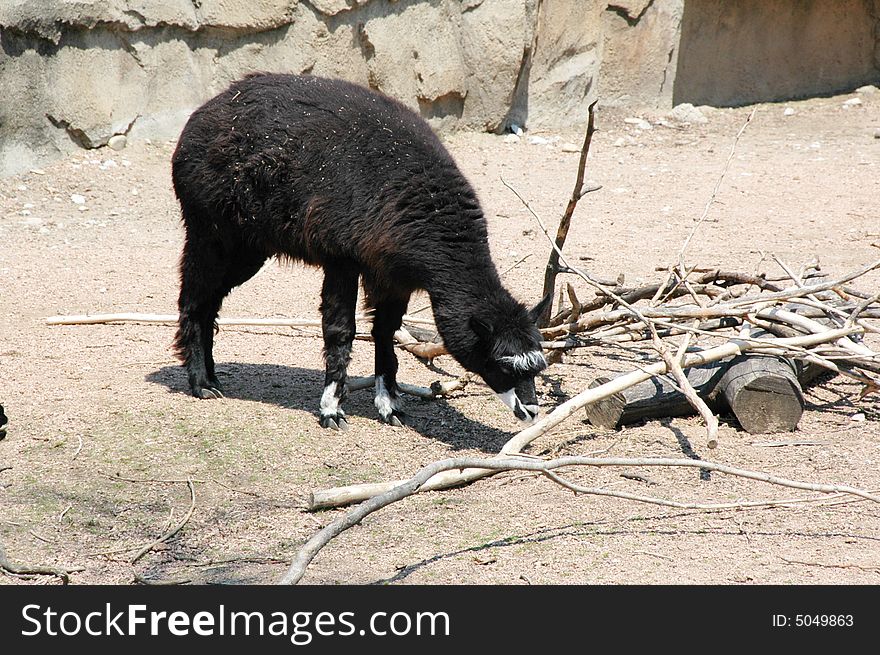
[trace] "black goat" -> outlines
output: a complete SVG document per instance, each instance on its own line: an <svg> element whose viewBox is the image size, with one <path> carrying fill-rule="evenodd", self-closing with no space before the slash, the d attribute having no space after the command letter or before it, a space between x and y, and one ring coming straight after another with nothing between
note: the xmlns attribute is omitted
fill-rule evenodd
<svg viewBox="0 0 880 655"><path fill-rule="evenodd" d="M212 358L213 326L224 296L254 275L269 256L284 256L325 269L321 304L326 374L320 409L322 427L347 428L340 402L344 399L346 375L354 334L358 281L361 277L368 306L375 310L372 331L375 342L375 404L383 421L399 426L404 417L398 406L397 361L392 342L414 289L428 290L437 326L446 348L465 369L478 373L522 421L532 421L538 411L533 377L546 366L535 322L549 296L530 312L502 286L489 252L486 222L474 191L430 128L419 116L392 99L347 82L308 76L257 74L238 82L194 112L183 131L173 157L172 176L187 233L180 265L179 327L174 346L185 365L193 395L203 398L222 397Z"/></svg>

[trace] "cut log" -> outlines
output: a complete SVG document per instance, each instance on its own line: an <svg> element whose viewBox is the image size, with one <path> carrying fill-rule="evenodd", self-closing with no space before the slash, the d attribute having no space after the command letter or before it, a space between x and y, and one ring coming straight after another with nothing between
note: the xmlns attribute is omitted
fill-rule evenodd
<svg viewBox="0 0 880 655"><path fill-rule="evenodd" d="M765 434L795 430L802 415L804 406L803 394L792 363L780 357L757 355L751 355L736 358L731 362L718 384L719 397L733 413L744 430L752 434Z"/></svg>
<svg viewBox="0 0 880 655"><path fill-rule="evenodd" d="M801 382L805 383L816 375L815 367L805 367L784 358L754 354L748 354L739 357L688 369L685 374L697 392L715 413L732 412L744 430L754 435L795 430L803 412L804 404ZM608 429L613 429L645 419L691 415L695 410L668 377L657 377L629 388L613 396L584 407L587 417L591 424ZM589 387L595 387L607 382L609 378L599 377Z"/></svg>
<svg viewBox="0 0 880 655"><path fill-rule="evenodd" d="M592 403L584 408L591 424L608 429L614 429L620 426L648 418L683 416L694 413L694 409L670 378L664 376L654 378L628 388L614 396ZM707 399L723 375L729 363L728 360L687 369L685 373L688 380L702 398ZM593 388L610 381L608 377L599 377L592 381L588 387Z"/></svg>

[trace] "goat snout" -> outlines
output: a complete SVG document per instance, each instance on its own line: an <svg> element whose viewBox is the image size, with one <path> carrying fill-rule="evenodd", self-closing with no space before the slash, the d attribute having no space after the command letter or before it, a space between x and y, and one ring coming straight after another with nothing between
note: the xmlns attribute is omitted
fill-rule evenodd
<svg viewBox="0 0 880 655"><path fill-rule="evenodd" d="M513 411L515 417L525 424L529 424L533 422L539 413L539 407L535 404L525 404L520 400L514 388L507 391L497 394L500 400Z"/></svg>
<svg viewBox="0 0 880 655"><path fill-rule="evenodd" d="M524 405L524 407L529 416L526 422L530 423L535 421L540 411L539 407L536 405Z"/></svg>

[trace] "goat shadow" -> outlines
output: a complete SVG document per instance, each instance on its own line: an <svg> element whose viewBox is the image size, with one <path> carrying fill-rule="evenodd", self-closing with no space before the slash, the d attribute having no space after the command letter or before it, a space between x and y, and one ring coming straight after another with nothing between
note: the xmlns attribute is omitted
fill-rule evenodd
<svg viewBox="0 0 880 655"><path fill-rule="evenodd" d="M320 370L273 364L256 364L236 362L226 362L215 365L226 398L273 404L286 409L305 411L313 415L315 430L323 430L318 424L318 403L324 382L324 371ZM444 399L424 400L403 394L404 410L408 415L407 427L425 437L446 443L454 450L474 449L496 455L516 430L507 432L484 424L465 415L447 403ZM181 366L165 366L145 376L147 382L165 386L170 392L191 395L185 372ZM351 392L343 405L348 416L361 417L380 422L373 401L372 387L366 390ZM358 429L356 425L350 425L349 431Z"/></svg>

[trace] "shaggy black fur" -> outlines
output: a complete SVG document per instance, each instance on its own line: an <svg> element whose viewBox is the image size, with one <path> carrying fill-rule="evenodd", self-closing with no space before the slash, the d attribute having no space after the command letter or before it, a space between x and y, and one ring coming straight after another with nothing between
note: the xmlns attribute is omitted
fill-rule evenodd
<svg viewBox="0 0 880 655"><path fill-rule="evenodd" d="M396 359L392 341L413 290L424 289L429 293L439 333L449 351L466 369L477 373L499 394L517 387L522 405L536 405L533 377L545 364L537 357L527 366L511 367L510 357L540 350L540 335L533 322L541 308L529 311L502 286L489 252L486 223L475 193L425 121L394 100L349 83L309 76L257 74L238 82L194 112L182 133L172 161L173 184L181 206L186 235L180 267L179 329L174 344L186 367L193 394L204 399L222 396L212 357L213 324L225 294L254 275L269 256L284 256L324 268L322 310L326 371L321 423L326 427L345 427L341 403L354 334L357 285L361 278L368 306L374 308L375 368L377 379L377 405L384 421L396 423L403 417L397 408Z"/></svg>

